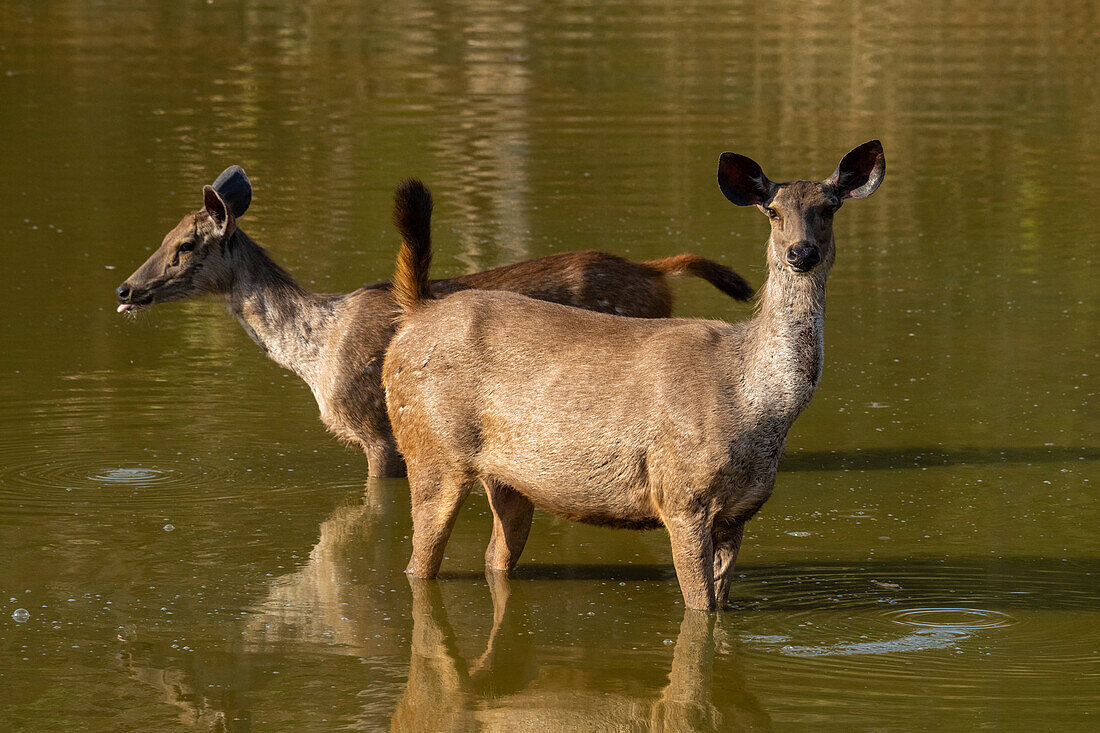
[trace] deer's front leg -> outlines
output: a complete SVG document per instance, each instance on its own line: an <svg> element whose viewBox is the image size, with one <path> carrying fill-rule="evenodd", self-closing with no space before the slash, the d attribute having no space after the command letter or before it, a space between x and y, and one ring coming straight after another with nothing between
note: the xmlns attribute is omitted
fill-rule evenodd
<svg viewBox="0 0 1100 733"><path fill-rule="evenodd" d="M669 534L676 573L686 606L692 610L714 611L716 607L714 581L714 552L711 519L705 511L673 512L662 518Z"/></svg>

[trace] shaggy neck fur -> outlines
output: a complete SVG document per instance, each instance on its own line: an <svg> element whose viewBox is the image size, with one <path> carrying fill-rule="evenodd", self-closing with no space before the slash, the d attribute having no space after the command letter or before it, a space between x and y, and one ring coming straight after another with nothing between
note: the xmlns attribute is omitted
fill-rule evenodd
<svg viewBox="0 0 1100 733"><path fill-rule="evenodd" d="M749 403L759 417L791 423L810 401L820 381L824 351L824 321L827 266L806 274L799 274L775 263L769 263L769 277L759 292L757 311L751 322L745 350L746 359L744 382Z"/></svg>
<svg viewBox="0 0 1100 733"><path fill-rule="evenodd" d="M228 309L241 323L251 338L266 351L273 360L298 374L315 390L327 332L334 320L334 297L313 294L302 288L257 245L238 229L227 247L232 261L232 278L226 293Z"/></svg>

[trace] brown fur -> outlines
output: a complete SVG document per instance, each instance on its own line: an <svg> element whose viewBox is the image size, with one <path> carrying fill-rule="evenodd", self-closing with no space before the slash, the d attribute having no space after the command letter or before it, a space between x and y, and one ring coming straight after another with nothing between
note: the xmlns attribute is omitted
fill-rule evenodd
<svg viewBox="0 0 1100 733"><path fill-rule="evenodd" d="M486 487L495 520L486 560L489 568L507 570L517 563L530 527L533 505L571 520L628 528L667 528L676 570L687 607L711 611L725 602L744 525L771 494L788 429L817 389L822 361L825 283L834 258L832 214L845 198L869 195L881 180L885 158L874 140L850 153L828 181L773 184L749 158L723 154L718 179L731 202L759 206L773 218L767 253L769 275L753 319L739 323L680 319L646 320L576 310L511 293L470 291L411 303L387 353L382 377L396 442L407 460L413 507L413 553L406 572L418 577L435 577L457 512L476 479Z"/></svg>
<svg viewBox="0 0 1100 733"><path fill-rule="evenodd" d="M380 379L383 356L396 328L394 318L399 314L395 295L407 304L430 296L427 278L430 256L431 196L419 182L407 181L397 190L395 218L402 235L423 245L417 252L421 259L405 263L397 289L380 282L343 295L313 294L302 288L236 225L247 204L228 205L211 186L204 187L204 208L185 216L141 267L117 290L121 309L133 312L161 303L204 294L221 294L246 331L275 361L298 374L309 384L318 403L322 421L338 438L365 450L371 476L403 476L405 468L389 427ZM587 251L562 253L452 279L435 281L431 288L440 295L473 288L510 290L583 308L642 317L668 317L673 301L665 273L676 271L633 262L609 253ZM720 287L738 285L733 297L747 298L752 291L736 273L712 262L705 278ZM236 185L248 185L241 170ZM239 188L230 202L243 198Z"/></svg>
<svg viewBox="0 0 1100 733"><path fill-rule="evenodd" d="M686 253L661 259L648 261L644 264L662 273L671 274L686 273L704 279L731 297L740 300L746 300L752 297L753 291L746 281L730 269L699 255Z"/></svg>
<svg viewBox="0 0 1100 733"><path fill-rule="evenodd" d="M393 281L392 292L399 307L404 311L417 302L432 297L428 275L431 263L430 224L433 205L431 194L419 180L407 179L400 183L395 195L394 223L404 241L422 243L419 247L401 247L397 263L397 274Z"/></svg>

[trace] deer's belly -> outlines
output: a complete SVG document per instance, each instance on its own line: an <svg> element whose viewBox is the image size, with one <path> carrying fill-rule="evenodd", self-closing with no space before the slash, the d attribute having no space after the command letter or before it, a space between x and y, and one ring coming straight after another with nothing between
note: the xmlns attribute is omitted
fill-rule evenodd
<svg viewBox="0 0 1100 733"><path fill-rule="evenodd" d="M484 451L479 457L479 473L512 487L525 496L540 509L570 520L604 526L639 529L651 529L661 526L651 499L644 450L583 448L575 446L565 448L549 446L542 450L523 450L524 446L508 446Z"/></svg>

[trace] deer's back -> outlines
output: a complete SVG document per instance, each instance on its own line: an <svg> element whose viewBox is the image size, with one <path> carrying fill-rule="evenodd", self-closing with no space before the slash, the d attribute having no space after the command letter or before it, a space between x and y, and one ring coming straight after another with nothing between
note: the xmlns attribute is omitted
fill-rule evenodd
<svg viewBox="0 0 1100 733"><path fill-rule="evenodd" d="M663 274L650 267L607 252L588 250L558 253L436 283L432 286L436 293L468 288L511 291L541 300L607 313L631 317L666 318L671 314L673 300L671 291Z"/></svg>

